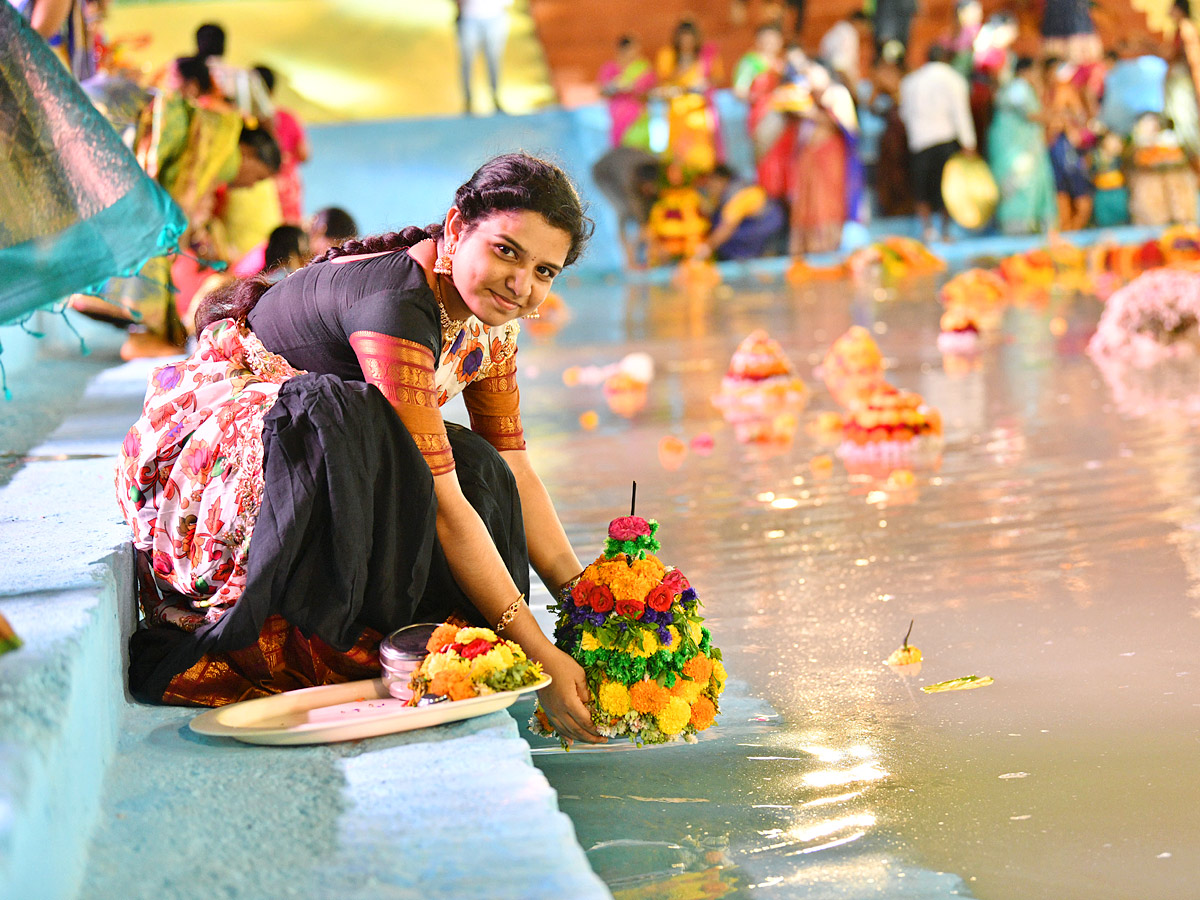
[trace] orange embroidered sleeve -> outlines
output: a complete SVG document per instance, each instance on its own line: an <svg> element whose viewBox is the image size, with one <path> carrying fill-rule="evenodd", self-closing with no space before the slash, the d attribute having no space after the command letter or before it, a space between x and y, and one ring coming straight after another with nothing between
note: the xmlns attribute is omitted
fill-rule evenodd
<svg viewBox="0 0 1200 900"><path fill-rule="evenodd" d="M469 414L472 430L486 439L499 451L526 449L519 409L519 394L516 378L515 351L487 368L486 373L469 384L463 391L463 398Z"/></svg>
<svg viewBox="0 0 1200 900"><path fill-rule="evenodd" d="M431 351L421 344L370 331L358 331L351 334L349 339L367 381L379 388L396 411L435 476L454 470L454 460L439 406L434 382L435 360Z"/></svg>

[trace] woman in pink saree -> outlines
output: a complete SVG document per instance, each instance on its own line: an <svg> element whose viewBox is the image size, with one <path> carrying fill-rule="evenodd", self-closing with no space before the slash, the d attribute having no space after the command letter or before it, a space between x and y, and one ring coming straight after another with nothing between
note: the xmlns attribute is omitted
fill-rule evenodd
<svg viewBox="0 0 1200 900"><path fill-rule="evenodd" d="M616 58L603 64L598 75L601 95L607 97L611 122L610 143L612 147L632 147L645 150L650 150L649 119L647 99L657 80L650 62L642 55L640 45L636 37L626 34L618 40Z"/></svg>

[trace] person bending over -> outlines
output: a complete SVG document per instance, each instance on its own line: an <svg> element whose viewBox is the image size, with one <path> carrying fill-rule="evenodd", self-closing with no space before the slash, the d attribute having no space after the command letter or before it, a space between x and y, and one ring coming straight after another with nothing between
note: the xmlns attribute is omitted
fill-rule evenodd
<svg viewBox="0 0 1200 900"><path fill-rule="evenodd" d="M570 739L601 742L590 720L583 669L544 635L526 604L530 564L554 594L569 588L583 568L526 453L517 392L517 319L537 311L559 273L578 258L592 230L574 188L561 169L517 152L486 162L457 192L442 222L343 244L272 286L262 279L243 280L210 298L197 313L198 346L191 357L153 372L143 414L124 440L118 474L118 496L141 560L146 627L134 633L130 647L130 690L142 701L215 705L304 686L376 676L380 636L414 622L438 621L455 614L515 641L554 679L540 696L554 729ZM439 407L461 392L470 415L470 429L443 422Z"/></svg>

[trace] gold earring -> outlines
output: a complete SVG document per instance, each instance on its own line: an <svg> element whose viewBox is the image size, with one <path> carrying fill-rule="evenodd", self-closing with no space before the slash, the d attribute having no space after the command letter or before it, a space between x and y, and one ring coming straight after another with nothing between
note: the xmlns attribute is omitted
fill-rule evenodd
<svg viewBox="0 0 1200 900"><path fill-rule="evenodd" d="M535 308L534 310L529 313L525 314L522 318L531 320L535 319L539 319L541 316L539 309Z"/></svg>
<svg viewBox="0 0 1200 900"><path fill-rule="evenodd" d="M435 262L433 269L434 273L439 275L452 276L453 272L453 263L452 259L453 247L446 246L441 256L439 256Z"/></svg>

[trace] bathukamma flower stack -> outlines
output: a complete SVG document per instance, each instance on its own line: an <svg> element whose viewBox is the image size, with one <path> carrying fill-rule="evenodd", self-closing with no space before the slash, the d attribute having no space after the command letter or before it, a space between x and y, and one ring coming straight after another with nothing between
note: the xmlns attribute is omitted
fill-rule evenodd
<svg viewBox="0 0 1200 900"><path fill-rule="evenodd" d="M598 732L609 737L628 737L639 745L691 739L714 723L727 675L698 609L701 603L686 577L676 568L666 566L656 557L658 522L631 515L611 521L604 553L583 571L578 582L551 610L557 612L556 643L584 667L591 699L592 718ZM540 706L530 726L537 734L554 734Z"/></svg>

